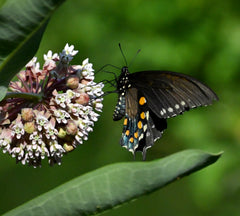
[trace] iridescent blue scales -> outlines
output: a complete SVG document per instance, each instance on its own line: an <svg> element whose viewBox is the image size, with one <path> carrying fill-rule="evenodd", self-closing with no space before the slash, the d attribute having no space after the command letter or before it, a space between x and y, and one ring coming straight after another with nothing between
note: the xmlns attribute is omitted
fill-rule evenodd
<svg viewBox="0 0 240 216"><path fill-rule="evenodd" d="M183 112L196 107L210 105L214 100L218 100L217 95L208 87L192 77L178 73L166 71L145 71L129 74L127 67L123 67L120 75L117 81L118 98L118 102L114 111L113 120L117 121L124 117L122 137L120 141L120 144L134 154L137 150L143 152L143 159L145 159L147 149L153 146L154 142L161 137L163 132L167 127L167 118L173 117L183 113Z"/></svg>

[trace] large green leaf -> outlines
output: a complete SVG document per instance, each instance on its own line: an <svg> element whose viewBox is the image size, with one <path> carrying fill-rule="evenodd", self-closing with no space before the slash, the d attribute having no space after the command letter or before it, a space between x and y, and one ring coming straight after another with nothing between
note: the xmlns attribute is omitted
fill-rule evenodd
<svg viewBox="0 0 240 216"><path fill-rule="evenodd" d="M33 57L37 50L43 33L46 27L47 22L54 11L64 0L7 0L1 5L0 12L0 101L4 97L7 91L7 87L9 82L18 71Z"/></svg>
<svg viewBox="0 0 240 216"><path fill-rule="evenodd" d="M140 196L158 189L182 177L205 167L215 162L220 157L221 153L215 155L196 150L186 150L161 159L149 162L136 162L120 163L109 165L86 174L76 178L28 202L5 214L5 216L10 216L15 215L20 216L39 215L43 216L54 215L58 216L65 215L91 215L109 209Z"/></svg>

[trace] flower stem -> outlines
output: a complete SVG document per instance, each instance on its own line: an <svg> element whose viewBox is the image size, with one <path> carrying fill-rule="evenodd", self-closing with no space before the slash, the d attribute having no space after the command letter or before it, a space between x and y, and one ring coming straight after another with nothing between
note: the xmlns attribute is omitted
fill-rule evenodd
<svg viewBox="0 0 240 216"><path fill-rule="evenodd" d="M4 99L13 98L21 98L31 101L36 102L40 102L42 99L42 95L40 94L30 93L10 92L11 93L7 93Z"/></svg>

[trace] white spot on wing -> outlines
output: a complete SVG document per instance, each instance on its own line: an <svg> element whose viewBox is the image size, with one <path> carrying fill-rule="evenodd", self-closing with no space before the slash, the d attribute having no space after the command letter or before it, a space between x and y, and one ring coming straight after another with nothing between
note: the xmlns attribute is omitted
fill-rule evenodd
<svg viewBox="0 0 240 216"><path fill-rule="evenodd" d="M169 107L168 110L169 112L173 112L173 108Z"/></svg>
<svg viewBox="0 0 240 216"><path fill-rule="evenodd" d="M149 117L149 111L147 111L146 114L146 118L148 121Z"/></svg>
<svg viewBox="0 0 240 216"><path fill-rule="evenodd" d="M138 143L135 147L134 145L134 152L138 147Z"/></svg>
<svg viewBox="0 0 240 216"><path fill-rule="evenodd" d="M128 150L131 152L133 153L131 154L134 154L134 150L129 148Z"/></svg>
<svg viewBox="0 0 240 216"><path fill-rule="evenodd" d="M181 105L184 106L186 103L183 101L181 101Z"/></svg>
<svg viewBox="0 0 240 216"><path fill-rule="evenodd" d="M147 129L147 125L144 125L143 127L144 133Z"/></svg>
<svg viewBox="0 0 240 216"><path fill-rule="evenodd" d="M142 133L139 137L139 140L141 140L144 136Z"/></svg>
<svg viewBox="0 0 240 216"><path fill-rule="evenodd" d="M181 107L177 104L175 104L175 108L178 109Z"/></svg>

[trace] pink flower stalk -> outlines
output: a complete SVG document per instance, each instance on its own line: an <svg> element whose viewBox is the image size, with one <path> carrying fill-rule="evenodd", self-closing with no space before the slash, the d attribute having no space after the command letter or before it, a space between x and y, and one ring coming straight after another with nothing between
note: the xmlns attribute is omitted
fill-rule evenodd
<svg viewBox="0 0 240 216"><path fill-rule="evenodd" d="M51 166L56 163L60 165L62 156L67 153L75 149L78 145L83 143L83 140L87 140L89 132L93 131L94 122L98 120L99 115L96 111L101 112L102 108L103 84L94 82L94 71L91 64L86 58L81 65L76 65L72 66L69 64L78 51L74 50L74 46L67 44L60 54L53 54L50 50L44 57L45 62L42 70L35 56L26 66L26 69L17 75L18 80L10 83L9 88L10 90L7 96L0 104L0 146L4 153L8 153L15 158L17 163L27 164L36 167L41 166L42 159L47 158Z"/></svg>

